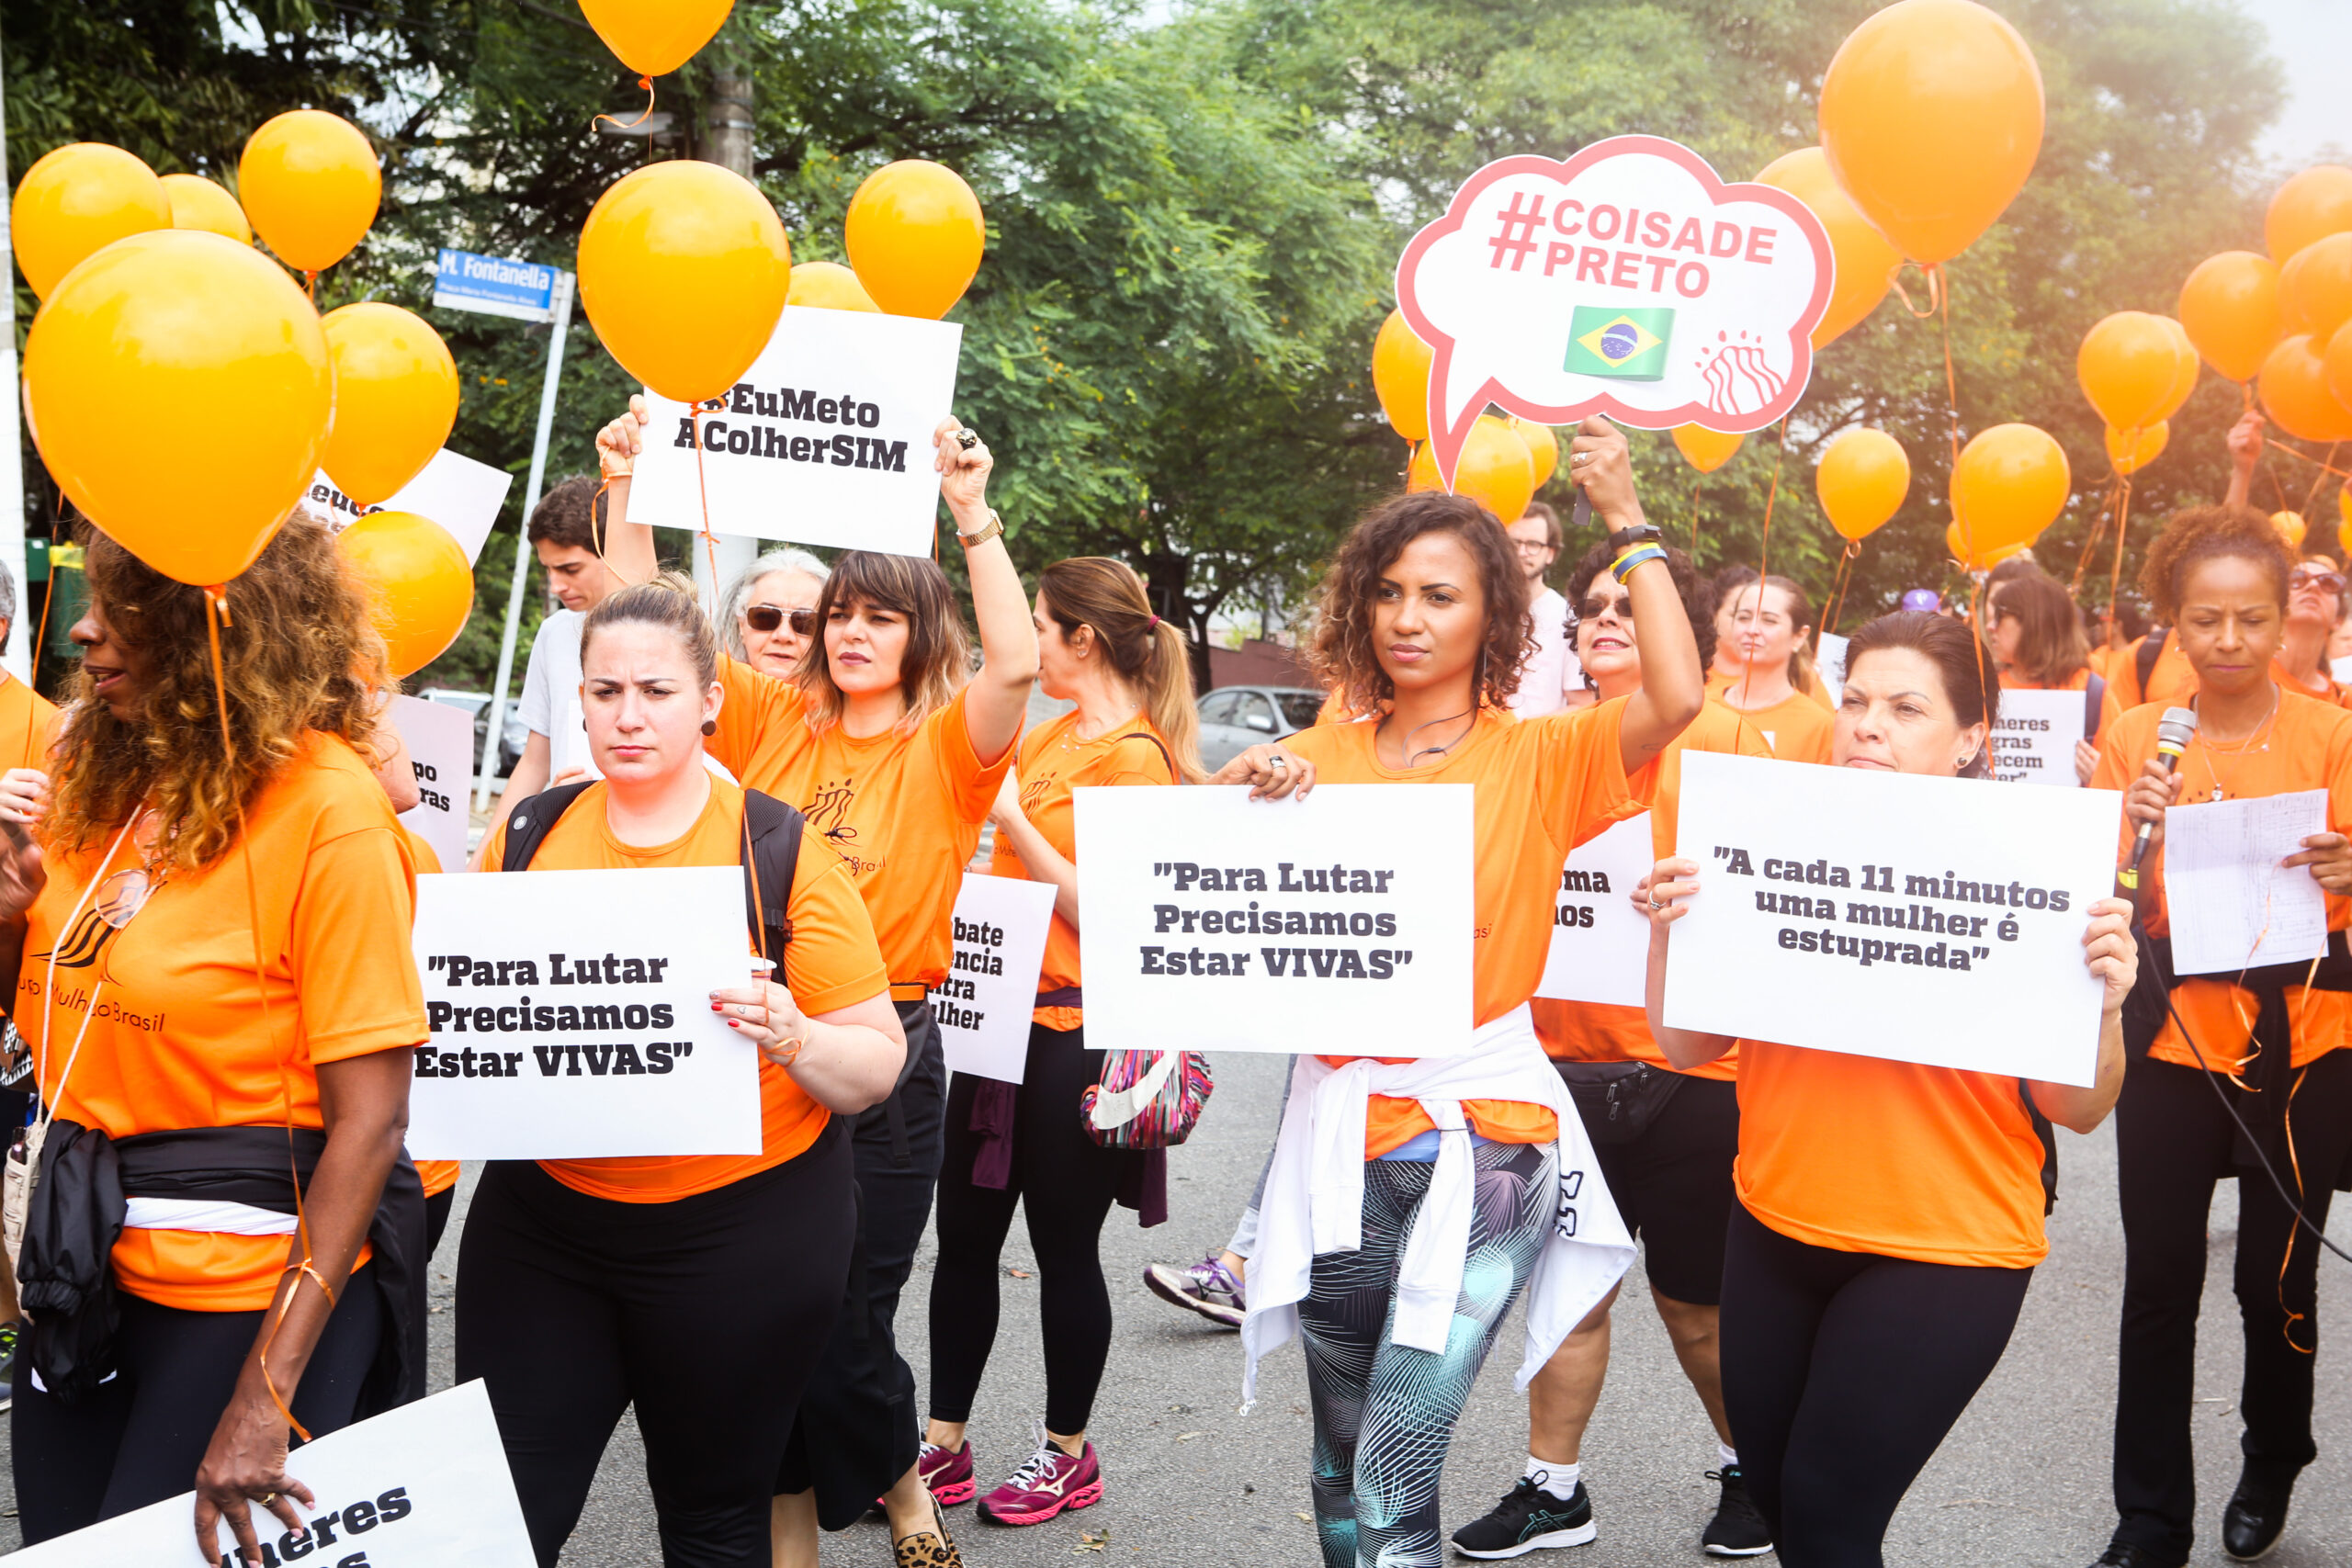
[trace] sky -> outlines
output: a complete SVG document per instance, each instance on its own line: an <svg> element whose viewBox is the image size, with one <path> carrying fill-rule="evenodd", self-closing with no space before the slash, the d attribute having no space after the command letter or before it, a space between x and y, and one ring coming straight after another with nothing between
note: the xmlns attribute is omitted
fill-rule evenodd
<svg viewBox="0 0 2352 1568"><path fill-rule="evenodd" d="M2312 162L2320 149L2331 143L2341 152L2352 152L2352 104L2345 91L2346 69L2352 66L2352 0L2239 0L2244 11L2268 29L2270 52L2284 63L2290 94L2278 120L2259 143L2265 155L2285 165L2297 166Z"/></svg>

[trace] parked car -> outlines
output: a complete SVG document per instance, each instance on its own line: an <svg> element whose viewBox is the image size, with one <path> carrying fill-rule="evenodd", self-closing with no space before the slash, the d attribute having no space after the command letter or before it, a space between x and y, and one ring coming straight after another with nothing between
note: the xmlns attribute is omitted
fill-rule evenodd
<svg viewBox="0 0 2352 1568"><path fill-rule="evenodd" d="M1198 699L1202 766L1213 773L1248 747L1281 738L1314 725L1324 700L1323 693L1311 689L1262 686L1219 687Z"/></svg>
<svg viewBox="0 0 2352 1568"><path fill-rule="evenodd" d="M473 737L471 753L478 767L487 729L492 698L491 694L430 687L415 694L424 700L453 706L468 712L472 719ZM516 710L517 705L509 703L503 716L498 773L500 776L509 775L519 761L529 732Z"/></svg>

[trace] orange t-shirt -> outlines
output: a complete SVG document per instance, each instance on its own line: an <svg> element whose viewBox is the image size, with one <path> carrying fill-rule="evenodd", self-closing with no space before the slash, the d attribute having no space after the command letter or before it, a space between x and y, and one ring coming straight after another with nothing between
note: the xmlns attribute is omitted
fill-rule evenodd
<svg viewBox="0 0 2352 1568"><path fill-rule="evenodd" d="M2175 766L2184 779L2179 805L2322 789L2328 791L2326 827L2331 832L2352 832L2352 712L2280 687L2279 707L2267 734L2242 753L2226 746L2217 755L2199 733ZM2172 995L2211 1068L2236 1070L2245 1063L2259 1004L2253 994L2216 976L2188 978ZM2352 994L2290 986L2285 993L2292 1026L2291 1066L2300 1066L2346 1044L2352 1023ZM2124 791L2154 756L2164 705L2150 703L2127 713L2104 737L2090 787ZM2154 886L2156 899L2146 921L2152 935L2169 934L2162 850L2158 847L2143 865L2143 886ZM2187 1066L2198 1066L2197 1057L2168 1016L2150 1053L2157 1059ZM2330 895L2326 900L2328 930L2342 931L2352 921L2352 898ZM2138 827L2126 816L2120 829L2118 867L2127 864Z"/></svg>
<svg viewBox="0 0 2352 1568"><path fill-rule="evenodd" d="M1539 1040L1554 1060L1601 1062L1642 1062L1661 1069L1673 1070L1649 1030L1645 1008L1534 998L1530 1003ZM1691 750L1758 757L1773 756L1758 728L1711 697L1697 718L1656 759L1631 776L1628 787L1637 802L1650 809L1654 854L1660 860L1673 854L1678 819L1682 752ZM1737 1075L1736 1049L1688 1072L1690 1077L1730 1082Z"/></svg>
<svg viewBox="0 0 2352 1568"><path fill-rule="evenodd" d="M1285 741L1286 748L1315 763L1320 784L1473 784L1476 934L1473 953L1474 1024L1483 1025L1530 1000L1547 959L1560 865L1571 849L1640 809L1623 768L1619 738L1627 698L1590 706L1521 720L1505 711L1483 708L1469 733L1437 762L1408 770L1388 767L1376 755L1377 724L1318 726ZM1498 1143L1544 1143L1558 1136L1557 1120L1549 1108L1514 1100L1464 1100L1465 1118L1476 1133ZM1379 1157L1435 1126L1414 1100L1374 1096L1368 1109L1366 1158ZM1353 1058L1325 1057L1336 1066Z"/></svg>
<svg viewBox="0 0 2352 1568"><path fill-rule="evenodd" d="M313 731L258 794L246 817L246 839L200 873L171 872L119 931L81 900L84 889L141 863L128 839L105 863L113 833L82 852L51 852L47 885L30 912L14 1011L56 1113L119 1138L159 1131L227 1126L322 1128L316 1066L419 1043L427 1037L421 984L410 954L414 877L405 840L367 763L342 739ZM266 1309L290 1258L288 1236L125 1228L112 1254L116 1278L127 1292L180 1310L227 1312ZM259 913L263 976L257 993L246 877L251 865ZM79 1034L80 1057L57 1089Z"/></svg>
<svg viewBox="0 0 2352 1568"><path fill-rule="evenodd" d="M2167 632L2144 692L2141 688L2138 674L2138 661L2145 636L2111 655L2107 678L2120 707L2125 711L2148 703L2162 706L2187 705L2197 694L2197 674L2182 651L2177 635Z"/></svg>
<svg viewBox="0 0 2352 1568"><path fill-rule="evenodd" d="M994 763L981 763L970 740L966 720L967 689L907 735L892 730L867 739L850 738L837 723L816 734L808 727L805 696L797 687L730 660L721 669L725 691L719 728L706 748L743 784L796 806L841 856L869 911L895 991L917 1000L948 974L953 953L952 918L962 875L1014 752L1011 745Z"/></svg>
<svg viewBox="0 0 2352 1568"><path fill-rule="evenodd" d="M888 985L870 919L842 861L815 834L803 834L786 914L793 926L784 962L784 983L805 1015L823 1014L882 995ZM716 1190L785 1163L808 1150L824 1128L830 1116L786 1071L763 1058L759 1068L763 1132L763 1152L751 1156L637 1156L540 1161L548 1174L577 1191L610 1201L642 1203L665 1202ZM531 866L538 870L583 870L741 865L743 841L743 789L712 776L709 800L690 829L667 844L626 845L614 835L606 818L606 784L598 780L575 800L540 844ZM487 840L481 864L493 871L503 860L504 823ZM746 922L746 956L757 952Z"/></svg>
<svg viewBox="0 0 2352 1568"><path fill-rule="evenodd" d="M420 1160L414 1162L426 1197L432 1197L454 1186L460 1176L460 1162L457 1160ZM439 874L443 869L435 852L428 840L401 823L399 829L408 846L413 865L418 874Z"/></svg>
<svg viewBox="0 0 2352 1568"><path fill-rule="evenodd" d="M1771 754L1781 760L1819 763L1830 761L1835 728L1834 715L1801 690L1768 707L1744 710L1729 701L1726 694L1738 684L1736 678L1729 681L1710 680L1709 694L1762 734Z"/></svg>
<svg viewBox="0 0 2352 1568"><path fill-rule="evenodd" d="M0 675L0 772L19 767L47 770L47 758L61 722L61 710L22 680Z"/></svg>
<svg viewBox="0 0 2352 1568"><path fill-rule="evenodd" d="M1072 790L1080 787L1174 784L1177 781L1164 740L1144 714L1091 741L1077 737L1078 712L1073 710L1030 729L1017 747L1021 806L1028 822L1059 854L1075 863L1076 853ZM1038 985L1039 994L1081 985L1080 933L1057 912L1050 923ZM989 874L1032 881L1002 832L995 837ZM1035 1008L1033 1021L1053 1029L1070 1032L1082 1026L1082 1007Z"/></svg>

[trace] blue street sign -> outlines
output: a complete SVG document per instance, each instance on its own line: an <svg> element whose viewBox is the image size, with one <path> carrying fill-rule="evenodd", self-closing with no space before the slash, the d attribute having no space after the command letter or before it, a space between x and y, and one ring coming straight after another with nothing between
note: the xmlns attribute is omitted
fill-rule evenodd
<svg viewBox="0 0 2352 1568"><path fill-rule="evenodd" d="M547 321L550 316L559 272L555 267L522 260L490 256L443 247L439 251L433 304L438 308L462 310L534 321Z"/></svg>

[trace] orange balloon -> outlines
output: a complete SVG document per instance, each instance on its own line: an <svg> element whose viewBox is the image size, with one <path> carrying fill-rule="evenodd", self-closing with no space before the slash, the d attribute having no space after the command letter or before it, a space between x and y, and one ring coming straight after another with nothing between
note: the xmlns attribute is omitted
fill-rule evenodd
<svg viewBox="0 0 2352 1568"><path fill-rule="evenodd" d="M108 144L84 142L57 148L36 162L20 181L10 209L11 239L18 265L36 297L43 299L73 267L102 247L126 236L172 226L172 205L164 188L149 166L131 153Z"/></svg>
<svg viewBox="0 0 2352 1568"><path fill-rule="evenodd" d="M925 160L900 160L870 174L853 197L843 225L850 262L867 292L884 312L934 320L944 318L967 291L983 258L987 232L981 207L970 186L955 171Z"/></svg>
<svg viewBox="0 0 2352 1568"><path fill-rule="evenodd" d="M2090 402L2108 425L2128 431L2161 422L2179 375L2177 342L2158 318L2141 311L2122 311L2106 317L2088 331L2077 353L2078 380Z"/></svg>
<svg viewBox="0 0 2352 1568"><path fill-rule="evenodd" d="M455 641L469 616L475 596L471 570L461 547L441 525L410 512L379 511L360 517L337 535L337 545L368 585L371 617L386 643L391 673L403 679L432 662Z"/></svg>
<svg viewBox="0 0 2352 1568"><path fill-rule="evenodd" d="M2337 165L2314 165L2288 179L2274 195L2266 216L2266 242L2271 259L2281 265L2306 247L2333 233L2352 231L2352 169Z"/></svg>
<svg viewBox="0 0 2352 1568"><path fill-rule="evenodd" d="M1990 427L1968 442L1952 474L1951 491L1956 525L1978 558L1989 561L2007 546L2028 546L2060 514L2071 491L2071 473L2062 447L2048 433L2030 424L2011 423Z"/></svg>
<svg viewBox="0 0 2352 1568"><path fill-rule="evenodd" d="M365 237L378 212L382 188L380 161L366 136L348 121L322 110L296 110L277 116L254 131L245 145L239 164L239 186L243 209L265 243L290 267L306 272L322 272L344 258Z"/></svg>
<svg viewBox="0 0 2352 1568"><path fill-rule="evenodd" d="M1372 368L1375 394L1392 428L1409 442L1426 442L1429 434L1427 400L1433 350L1416 336L1398 310L1392 310L1383 323L1374 347Z"/></svg>
<svg viewBox="0 0 2352 1568"><path fill-rule="evenodd" d="M161 183L168 197L174 228L213 231L242 243L252 243L252 230L236 198L216 182L195 175L175 174L163 176Z"/></svg>
<svg viewBox="0 0 2352 1568"><path fill-rule="evenodd" d="M1911 260L1930 265L1949 260L1967 248L2008 206L2033 168L2043 132L2043 96L2041 74L2030 47L2008 21L1973 0L1900 0L1865 19L1840 45L1825 75L1817 107L1821 146L1839 183L1866 219Z"/></svg>
<svg viewBox="0 0 2352 1568"><path fill-rule="evenodd" d="M2282 340L2264 363L2257 384L2262 404L2272 419L2290 434L2307 440L2334 442L2352 439L2352 410L2331 392L2325 361L2309 335L2298 334Z"/></svg>
<svg viewBox="0 0 2352 1568"><path fill-rule="evenodd" d="M1550 426L1514 416L1508 421L1528 447L1533 468L1533 483L1539 491L1556 471L1559 456L1559 444L1556 432Z"/></svg>
<svg viewBox="0 0 2352 1568"><path fill-rule="evenodd" d="M1807 147L1777 158L1756 176L1756 182L1783 189L1798 197L1818 217L1829 237L1835 259L1835 279L1828 309L1811 334L1812 347L1817 352L1869 316L1883 298L1902 263L1902 254L1864 217L1838 181L1821 147Z"/></svg>
<svg viewBox="0 0 2352 1568"><path fill-rule="evenodd" d="M1673 429L1672 439L1683 457L1702 474L1712 474L1736 456L1744 443L1744 435L1717 433L1695 424L1687 423Z"/></svg>
<svg viewBox="0 0 2352 1568"><path fill-rule="evenodd" d="M689 159L649 164L621 178L601 197L584 224L577 254L581 300L602 342L624 368L659 394L676 401L696 403L733 386L768 344L787 298L791 270L788 241L771 204L748 180L718 165Z"/></svg>
<svg viewBox="0 0 2352 1568"><path fill-rule="evenodd" d="M2306 521L2299 512L2287 510L2271 514L2270 521L2290 551L2300 551L2308 531Z"/></svg>
<svg viewBox="0 0 2352 1568"><path fill-rule="evenodd" d="M2352 561L2352 486L2340 486L2336 496L2340 517L2338 537L2347 561Z"/></svg>
<svg viewBox="0 0 2352 1568"><path fill-rule="evenodd" d="M123 547L165 575L199 586L225 582L249 566L314 479L334 406L333 371L324 333L308 299L282 268L252 248L209 232L164 229L120 240L65 277L34 319L25 352L25 409L42 458L70 501Z"/></svg>
<svg viewBox="0 0 2352 1568"><path fill-rule="evenodd" d="M1860 541L1890 519L1906 499L1911 475L1907 457L1895 438L1873 428L1853 428L1840 434L1828 446L1816 468L1816 495L1834 529L1848 540Z"/></svg>
<svg viewBox="0 0 2352 1568"><path fill-rule="evenodd" d="M458 379L452 356L435 330L411 311L387 303L366 301L328 313L322 321L335 371L334 421L322 466L340 491L360 505L380 504L413 479L441 448L452 430L459 401Z"/></svg>
<svg viewBox="0 0 2352 1568"><path fill-rule="evenodd" d="M2179 321L2170 317L2156 315L2155 319L2174 340L2178 368L2175 385L2167 399L2162 418L2166 421L2181 408L2194 392L2201 367L2199 355Z"/></svg>
<svg viewBox="0 0 2352 1568"><path fill-rule="evenodd" d="M1971 554L1958 522L1948 525L1945 537L1949 554L1964 570L1973 573L1986 572L2003 561L2023 553L2031 547L2027 544L2009 544Z"/></svg>
<svg viewBox="0 0 2352 1568"><path fill-rule="evenodd" d="M581 9L589 23L616 58L641 76L651 77L674 73L712 39L731 12L733 0L581 0Z"/></svg>
<svg viewBox="0 0 2352 1568"><path fill-rule="evenodd" d="M2327 344L2323 355L2323 367L2328 389L2337 401L2352 409L2352 321L2338 328Z"/></svg>
<svg viewBox="0 0 2352 1568"><path fill-rule="evenodd" d="M2128 476L2138 472L2161 455L2168 441L2169 427L2166 422L2161 422L2123 432L2110 425L2105 431L2105 446L2115 472L2120 475Z"/></svg>
<svg viewBox="0 0 2352 1568"><path fill-rule="evenodd" d="M789 306L879 313L880 310L850 268L831 262L806 262L793 267L786 304Z"/></svg>
<svg viewBox="0 0 2352 1568"><path fill-rule="evenodd" d="M1533 463L1524 442L1508 423L1492 416L1479 417L1463 448L1456 466L1453 493L1478 501L1506 525L1521 518L1535 490ZM1408 469L1407 489L1410 492L1443 489L1431 447L1425 442L1416 451Z"/></svg>
<svg viewBox="0 0 2352 1568"><path fill-rule="evenodd" d="M2211 256L2192 270L2182 288L2177 317L2202 358L2225 378L2242 383L2254 379L2278 337L2281 324L2278 270L2270 261L2251 252L2233 251Z"/></svg>
<svg viewBox="0 0 2352 1568"><path fill-rule="evenodd" d="M2279 296L2283 327L2289 333L2306 333L2324 343L2352 315L2352 231L2331 234L2299 251L2279 268Z"/></svg>

